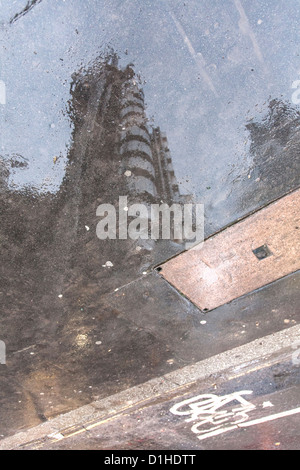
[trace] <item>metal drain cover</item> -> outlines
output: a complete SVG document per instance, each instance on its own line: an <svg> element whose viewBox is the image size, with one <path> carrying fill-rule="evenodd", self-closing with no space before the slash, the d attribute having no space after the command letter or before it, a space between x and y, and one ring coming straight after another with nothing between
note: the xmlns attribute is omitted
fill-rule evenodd
<svg viewBox="0 0 300 470"><path fill-rule="evenodd" d="M210 238L205 241L201 248L197 246L165 263L161 267L160 273L164 278L185 295L203 311L211 310L300 269L300 190L297 190Z"/></svg>

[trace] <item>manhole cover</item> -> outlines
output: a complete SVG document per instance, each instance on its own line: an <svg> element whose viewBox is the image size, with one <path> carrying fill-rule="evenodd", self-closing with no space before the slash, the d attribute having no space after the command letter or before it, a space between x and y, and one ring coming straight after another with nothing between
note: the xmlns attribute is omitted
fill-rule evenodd
<svg viewBox="0 0 300 470"><path fill-rule="evenodd" d="M300 190L297 190L263 209L208 239L202 244L202 248L195 247L164 264L160 268L160 274L199 307L202 311L209 311L228 302L300 269L300 222L299 218L300 196Z"/></svg>

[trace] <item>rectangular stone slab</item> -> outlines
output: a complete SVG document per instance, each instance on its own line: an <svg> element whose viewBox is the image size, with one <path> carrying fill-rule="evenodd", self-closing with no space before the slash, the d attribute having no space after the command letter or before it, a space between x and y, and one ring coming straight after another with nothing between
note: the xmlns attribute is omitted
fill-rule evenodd
<svg viewBox="0 0 300 470"><path fill-rule="evenodd" d="M300 190L295 191L206 240L201 244L172 259L161 266L160 274L203 311L209 311L268 284L300 269Z"/></svg>

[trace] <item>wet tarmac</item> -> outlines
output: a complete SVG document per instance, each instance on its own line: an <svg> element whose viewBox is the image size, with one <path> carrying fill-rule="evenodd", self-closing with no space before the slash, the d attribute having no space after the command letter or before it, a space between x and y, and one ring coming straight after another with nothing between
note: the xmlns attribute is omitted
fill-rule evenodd
<svg viewBox="0 0 300 470"><path fill-rule="evenodd" d="M126 450L130 456L130 449L174 451L170 455L163 453L161 459L173 456L173 465L176 461L173 455L182 455L186 450L195 451L194 458L200 457L199 450L299 450L299 369L289 370L289 363L275 362L269 367L259 370L221 381L209 380L205 384L197 384L183 391L182 397L162 397L149 403L145 406L124 414L109 422L99 424L78 435L74 434L64 440L53 443L39 443L40 449L47 450L79 450L105 450L106 457L112 457L107 450ZM138 454L139 461L144 458L146 463L151 464L156 460L151 452L145 455ZM34 444L29 444L28 449L34 449ZM156 463L160 463L158 455Z"/></svg>
<svg viewBox="0 0 300 470"><path fill-rule="evenodd" d="M120 464L123 457L123 464L141 467L149 465L166 463L177 464L193 456L192 464L199 465L202 450L297 450L299 446L299 349L296 351L295 338L299 347L299 325L286 331L273 334L205 360L180 369L105 399L95 402L22 433L1 441L0 449L35 450L102 450L99 462Z"/></svg>
<svg viewBox="0 0 300 470"><path fill-rule="evenodd" d="M300 11L297 1L278 2L233 0L221 6L219 2L179 1L139 1L17 0L13 2L1 1L0 32L0 137L0 257L0 339L6 344L6 365L0 365L0 436L5 437L66 412L171 371L297 324L299 320L299 272L212 311L206 316L160 277L153 268L184 250L184 242L177 240L120 238L124 213L132 205L204 203L206 237L299 187L299 149L300 143L298 30ZM102 203L117 206L124 195L128 198L118 214L118 236L103 240L96 235L100 218L95 211Z"/></svg>

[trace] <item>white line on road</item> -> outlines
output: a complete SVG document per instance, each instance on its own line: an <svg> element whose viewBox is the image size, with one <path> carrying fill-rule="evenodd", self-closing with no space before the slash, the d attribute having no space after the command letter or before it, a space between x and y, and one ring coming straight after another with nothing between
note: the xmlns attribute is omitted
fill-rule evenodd
<svg viewBox="0 0 300 470"><path fill-rule="evenodd" d="M271 421L289 416L299 413L300 413L300 407L293 409L275 414L258 419L253 420L248 422L245 422L238 426L239 427L247 427L252 426L270 421Z"/></svg>
<svg viewBox="0 0 300 470"><path fill-rule="evenodd" d="M255 426L256 425L282 418L300 413L300 407L293 409L282 412L261 418L242 423L238 425L229 426L228 428L218 429L209 433L207 433L201 436L197 436L199 440L203 440L231 431L247 427Z"/></svg>

